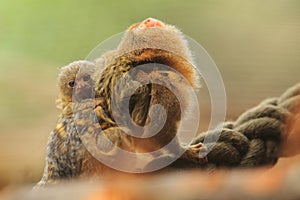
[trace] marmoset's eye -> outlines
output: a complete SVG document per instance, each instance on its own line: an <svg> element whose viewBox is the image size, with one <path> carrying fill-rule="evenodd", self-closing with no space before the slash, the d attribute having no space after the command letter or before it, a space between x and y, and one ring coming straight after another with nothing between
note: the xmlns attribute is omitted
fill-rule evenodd
<svg viewBox="0 0 300 200"><path fill-rule="evenodd" d="M69 82L68 84L72 89L76 84L74 80L73 80Z"/></svg>
<svg viewBox="0 0 300 200"><path fill-rule="evenodd" d="M83 80L85 81L89 81L90 80L90 76L91 75L88 74L84 75Z"/></svg>

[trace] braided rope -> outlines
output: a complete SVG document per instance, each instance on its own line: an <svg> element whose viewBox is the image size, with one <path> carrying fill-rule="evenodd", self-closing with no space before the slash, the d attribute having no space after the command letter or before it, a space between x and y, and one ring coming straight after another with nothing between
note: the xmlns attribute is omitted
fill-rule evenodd
<svg viewBox="0 0 300 200"><path fill-rule="evenodd" d="M235 121L222 123L222 128L218 142L214 146L212 150L208 155L208 164L204 167L247 167L267 165L274 165L277 161L280 155L279 151L282 143L283 135L287 124L286 123L287 119L293 116L295 109L300 106L300 83L290 88L279 97L266 99L257 106L245 112ZM202 133L197 137L193 143L203 142L206 135L209 134L218 134L217 130Z"/></svg>

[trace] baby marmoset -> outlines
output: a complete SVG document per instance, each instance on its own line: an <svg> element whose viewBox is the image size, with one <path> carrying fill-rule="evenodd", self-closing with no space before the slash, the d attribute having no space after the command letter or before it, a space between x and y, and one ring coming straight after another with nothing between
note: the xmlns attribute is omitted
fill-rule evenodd
<svg viewBox="0 0 300 200"><path fill-rule="evenodd" d="M84 61L75 61L68 65L61 68L58 80L59 94L57 101L58 106L62 111L57 122L56 128L51 133L49 137L46 153L46 163L43 176L38 185L42 185L55 183L61 180L79 176L83 170L82 169L84 159L89 156L89 155L82 143L80 137L77 133L76 126L73 115L73 105L81 103L84 109L89 99L94 99L94 82L92 78L95 71L95 66L92 62Z"/></svg>
<svg viewBox="0 0 300 200"><path fill-rule="evenodd" d="M112 121L105 115L103 108L103 98L95 98L95 82L93 78L95 71L95 64L92 62L82 60L84 61L75 61L66 66L61 68L58 79L59 95L58 99L56 100L57 106L61 110L56 127L51 133L49 137L46 152L46 163L42 179L37 185L37 187L49 184L54 184L67 179L82 177L86 177L92 174L95 174L97 170L103 171L108 168L103 165L88 152L82 140L86 138L89 139L88 134L79 134L78 129L81 124L94 124L93 130L99 130L99 132ZM96 124L88 118L81 120L74 119L74 114L78 112L88 114L95 112L97 115L101 124ZM111 145L102 141L102 133L97 138L97 143L101 143L101 149L108 153L115 148ZM121 146L115 138L115 131L110 134L110 130L116 130L112 128L105 132L111 141L113 141L113 144ZM126 140L122 136L123 144ZM106 123L100 119L106 119ZM102 56L105 60L105 55ZM94 110L96 104L97 108Z"/></svg>

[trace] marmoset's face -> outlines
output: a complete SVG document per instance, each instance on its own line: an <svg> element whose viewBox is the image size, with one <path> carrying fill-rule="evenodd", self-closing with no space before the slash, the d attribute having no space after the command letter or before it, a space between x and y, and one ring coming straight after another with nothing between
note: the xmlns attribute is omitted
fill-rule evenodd
<svg viewBox="0 0 300 200"><path fill-rule="evenodd" d="M94 97L93 96L93 89L94 91L93 82L91 76L89 73L83 73L85 72L81 73L76 76L75 80L71 80L68 84L72 89L73 87L73 94L75 98L75 100L79 101L85 99Z"/></svg>
<svg viewBox="0 0 300 200"><path fill-rule="evenodd" d="M94 82L92 78L94 72L95 66L91 65L84 65L79 63L79 64L75 63L70 65L63 68L61 72L59 81L60 91L62 98L63 101L78 101L76 102L89 98L93 98L94 94Z"/></svg>

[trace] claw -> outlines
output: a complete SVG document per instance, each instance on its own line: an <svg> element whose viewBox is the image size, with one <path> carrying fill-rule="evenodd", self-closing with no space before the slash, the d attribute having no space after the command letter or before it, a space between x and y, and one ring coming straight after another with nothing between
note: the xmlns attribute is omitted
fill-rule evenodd
<svg viewBox="0 0 300 200"><path fill-rule="evenodd" d="M198 144L191 145L187 150L184 155L184 158L190 161L197 163L206 163L207 161L207 148L201 143L196 143Z"/></svg>

